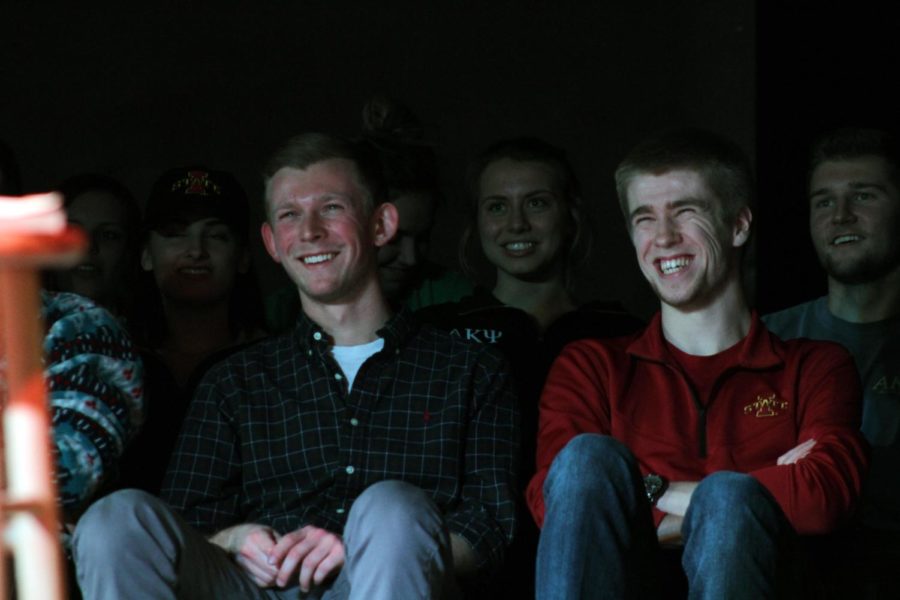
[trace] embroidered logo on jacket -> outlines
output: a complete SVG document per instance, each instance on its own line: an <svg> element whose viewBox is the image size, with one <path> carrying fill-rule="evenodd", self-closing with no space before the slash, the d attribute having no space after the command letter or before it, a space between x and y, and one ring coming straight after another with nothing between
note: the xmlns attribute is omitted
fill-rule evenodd
<svg viewBox="0 0 900 600"><path fill-rule="evenodd" d="M758 418L774 417L779 415L781 411L786 410L790 402L778 399L774 393L764 394L758 395L755 401L745 406L743 410L745 415L752 415Z"/></svg>

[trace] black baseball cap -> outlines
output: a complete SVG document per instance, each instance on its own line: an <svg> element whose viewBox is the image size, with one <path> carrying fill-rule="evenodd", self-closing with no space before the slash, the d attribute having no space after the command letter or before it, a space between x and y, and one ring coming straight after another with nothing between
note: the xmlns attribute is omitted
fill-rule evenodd
<svg viewBox="0 0 900 600"><path fill-rule="evenodd" d="M235 235L246 241L249 221L249 203L245 191L233 175L225 171L215 170L200 166L191 166L171 169L158 178L151 190L145 210L144 222L146 231L152 231L175 221L183 221L192 222L202 218L216 217L220 219L230 227Z"/></svg>

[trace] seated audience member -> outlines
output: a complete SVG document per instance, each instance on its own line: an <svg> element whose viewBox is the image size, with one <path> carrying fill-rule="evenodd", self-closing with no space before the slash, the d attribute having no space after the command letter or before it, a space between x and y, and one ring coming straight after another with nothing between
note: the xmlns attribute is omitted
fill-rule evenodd
<svg viewBox="0 0 900 600"><path fill-rule="evenodd" d="M148 401L147 422L128 453L119 482L121 487L138 487L157 494L197 380L207 368L240 346L263 336L261 302L256 281L251 269L248 246L249 208L244 190L230 173L198 167L169 169L152 186L145 213L145 237L140 259L144 272L133 331L142 348L147 371Z"/></svg>
<svg viewBox="0 0 900 600"><path fill-rule="evenodd" d="M441 198L436 157L433 148L423 140L423 126L411 110L397 101L383 96L375 96L364 106L362 140L373 147L380 161L388 189L388 199L398 210L400 219L398 233L389 243L378 249L379 274L383 291L389 302L398 307L404 305L414 310L430 305L458 300L472 292L473 285L466 277L428 260L427 252L435 215ZM293 326L300 311L300 303L295 287L275 291L267 303L269 329L282 332Z"/></svg>
<svg viewBox="0 0 900 600"><path fill-rule="evenodd" d="M87 299L72 294L41 292L41 314L45 329L43 342L44 368L48 391L58 491L63 520L72 524L96 496L106 480L117 471L118 463L130 438L134 436L143 418L143 374L142 363L128 336L110 313ZM21 191L17 165L11 152L0 142L0 195L18 195ZM2 384L4 362L0 360L0 387ZM0 348L0 359L6 349Z"/></svg>
<svg viewBox="0 0 900 600"><path fill-rule="evenodd" d="M69 222L82 228L88 236L89 248L83 261L71 269L49 272L47 287L54 290L74 293L90 298L128 324L132 310L140 244L141 211L137 203L127 188L113 178L98 174L83 174L68 179L60 185Z"/></svg>
<svg viewBox="0 0 900 600"><path fill-rule="evenodd" d="M128 443L138 430L143 419L143 370L141 360L128 335L110 313L87 299L74 294L43 292L42 297L42 315L47 331L43 344L57 466L57 482L64 519L73 524L78 516L96 496L102 485L118 471L120 459Z"/></svg>
<svg viewBox="0 0 900 600"><path fill-rule="evenodd" d="M828 292L825 296L765 317L766 326L783 338L805 338L836 341L846 347L853 356L863 383L862 431L872 447L871 465L863 489L860 516L861 525L854 534L850 553L844 543L839 550L840 578L857 597L888 598L897 596L894 570L900 562L900 339L900 148L896 138L884 131L854 128L833 131L820 138L811 150L809 178L810 234L820 262L827 274Z"/></svg>
<svg viewBox="0 0 900 600"><path fill-rule="evenodd" d="M388 187L389 201L397 207L400 221L397 235L378 251L379 275L385 293L390 301L402 303L414 310L430 305L458 300L472 292L473 285L466 277L428 260L427 253L435 215L442 196L439 189L437 161L433 148L424 142L421 122L408 108L389 98L378 96L367 102L363 117L363 139L375 148L380 159Z"/></svg>
<svg viewBox="0 0 900 600"><path fill-rule="evenodd" d="M69 555L70 534L79 517L90 504L105 492L110 482L115 480L126 448L137 432L143 420L144 403L143 372L141 358L119 321L109 312L86 298L74 294L41 291L41 316L46 328L43 344L45 377L47 383L56 484L62 520L61 542L67 556L66 569L68 597L79 598ZM3 349L0 343L0 386L3 386Z"/></svg>
<svg viewBox="0 0 900 600"><path fill-rule="evenodd" d="M636 146L616 169L617 190L640 269L660 300L661 309L643 332L613 340L580 340L567 346L553 365L541 398L537 471L528 488L528 504L542 529L537 562L537 598L649 598L655 590L660 543L683 542L682 564L692 598L749 598L794 597L799 558L793 553L799 535L831 532L854 509L867 460L865 444L859 432L860 387L851 357L837 344L805 340L782 341L769 332L748 306L741 286L740 257L751 231L752 182L747 159L733 143L699 130L663 133Z"/></svg>
<svg viewBox="0 0 900 600"><path fill-rule="evenodd" d="M640 327L642 323L615 303L593 302L579 305L572 292L574 268L584 257L590 232L584 217L579 183L564 151L536 138L519 138L497 142L475 159L468 169L467 186L472 202L471 221L461 241L461 261L468 265L470 246L475 245L487 260L494 274L494 284L490 291L480 287L459 302L433 306L418 312L421 319L449 330L455 335L473 342L497 344L511 360L523 392L532 392L519 399L537 398L549 365L566 342L583 337L601 337L623 335Z"/></svg>
<svg viewBox="0 0 900 600"><path fill-rule="evenodd" d="M467 344L437 330L417 325L406 309L393 314L377 279L376 251L396 235L397 209L387 202L378 164L360 145L324 134L304 134L290 140L274 154L265 171L266 222L261 226L266 249L296 284L303 308L294 330L243 349L209 371L197 388L162 495L169 504L134 489L118 492L96 503L78 523L74 544L80 586L88 598L328 598L451 598L456 576L471 575L499 564L514 530L513 471L517 415L504 361L493 349Z"/></svg>
<svg viewBox="0 0 900 600"><path fill-rule="evenodd" d="M471 223L461 243L464 259L470 239L475 242L495 273L492 291L480 287L470 296L453 303L432 306L417 313L420 319L450 331L460 338L479 343L496 344L510 359L518 388L520 409L523 416L523 434L519 482L523 489L533 474L538 398L552 360L566 342L585 337L619 336L636 330L643 324L614 303L595 302L579 305L571 291L574 267L583 257L589 228L582 212L580 185L564 151L536 138L518 138L495 143L472 162L468 174L468 188L472 200ZM514 585L522 596L533 596L531 574L538 533L528 515L522 495L521 510L524 520L504 576L495 584L502 588Z"/></svg>
<svg viewBox="0 0 900 600"><path fill-rule="evenodd" d="M495 278L491 290L479 287L461 301L432 306L418 312L419 319L449 330L453 335L477 343L495 344L510 358L518 386L524 424L523 435L524 449L532 446L537 420L537 400L552 359L567 342L584 337L618 336L635 331L643 324L615 302L578 303L572 291L575 266L584 259L590 233L583 211L580 185L564 151L534 137L503 140L491 146L470 164L467 175L467 188L472 202L471 219L460 243L461 263L470 265L472 246L487 259ZM523 468L533 465L533 452L526 452Z"/></svg>
<svg viewBox="0 0 900 600"><path fill-rule="evenodd" d="M245 191L230 173L197 167L167 170L154 184L145 211L145 238L140 261L145 272L152 274L151 296L153 301L147 305L141 323L141 340L161 358L182 388L193 372L206 358L220 350L256 339L262 335L257 284L252 275L248 244L249 208Z"/></svg>

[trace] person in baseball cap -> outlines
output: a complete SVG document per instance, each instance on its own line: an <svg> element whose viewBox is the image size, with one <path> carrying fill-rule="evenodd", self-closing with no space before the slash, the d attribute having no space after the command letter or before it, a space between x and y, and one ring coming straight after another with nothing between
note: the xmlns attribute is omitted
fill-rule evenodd
<svg viewBox="0 0 900 600"><path fill-rule="evenodd" d="M145 207L141 256L142 286L138 293L139 321L134 328L145 355L149 401L147 423L127 453L119 483L121 487L136 487L158 494L175 439L196 382L210 366L239 347L264 335L261 300L257 281L251 269L249 246L249 203L243 188L231 173L199 166L190 166L166 170L153 185Z"/></svg>

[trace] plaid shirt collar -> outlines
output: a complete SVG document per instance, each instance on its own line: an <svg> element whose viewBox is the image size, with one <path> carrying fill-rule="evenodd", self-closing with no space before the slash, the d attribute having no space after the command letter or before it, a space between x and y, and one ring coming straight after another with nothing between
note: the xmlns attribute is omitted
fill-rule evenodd
<svg viewBox="0 0 900 600"><path fill-rule="evenodd" d="M333 344L331 336L325 332L323 328L301 311L293 332L293 337L303 352L310 356L316 354L321 357L329 355ZM414 318L411 311L404 307L392 315L382 327L376 331L376 335L384 339L385 343L382 352L393 352L403 344L414 332Z"/></svg>

